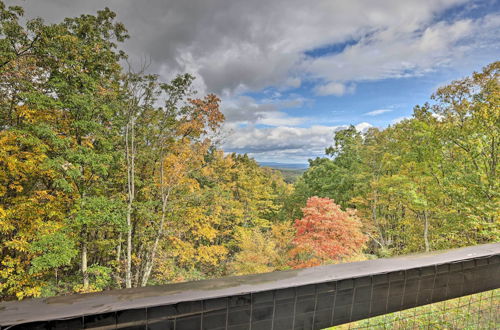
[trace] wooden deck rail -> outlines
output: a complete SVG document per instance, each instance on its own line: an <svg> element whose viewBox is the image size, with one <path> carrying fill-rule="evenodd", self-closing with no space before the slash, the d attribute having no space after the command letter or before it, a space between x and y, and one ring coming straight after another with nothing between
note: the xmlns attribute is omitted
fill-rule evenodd
<svg viewBox="0 0 500 330"><path fill-rule="evenodd" d="M0 329L173 329L177 330L208 329L318 329L488 290L500 288L500 243L496 243L401 257L315 267L306 269L261 274L120 290L0 303Z"/></svg>

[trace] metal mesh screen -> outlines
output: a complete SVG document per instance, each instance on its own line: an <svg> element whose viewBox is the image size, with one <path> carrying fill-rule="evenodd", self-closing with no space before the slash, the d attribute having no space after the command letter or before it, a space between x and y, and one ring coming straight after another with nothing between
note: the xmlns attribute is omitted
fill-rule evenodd
<svg viewBox="0 0 500 330"><path fill-rule="evenodd" d="M500 290L497 289L441 302L418 307L346 324L335 327L329 328L330 330L363 329L470 329L500 329Z"/></svg>

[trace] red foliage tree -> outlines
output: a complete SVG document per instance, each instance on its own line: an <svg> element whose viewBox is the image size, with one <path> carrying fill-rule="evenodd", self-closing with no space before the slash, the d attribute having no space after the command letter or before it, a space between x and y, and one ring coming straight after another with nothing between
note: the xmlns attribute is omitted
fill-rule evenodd
<svg viewBox="0 0 500 330"><path fill-rule="evenodd" d="M302 209L303 213L303 218L295 221L296 234L293 241L294 247L290 252L291 261L290 264L293 268L302 268L319 265L329 261L339 261L343 258L355 256L361 252L367 238L361 231L361 221L356 215L354 210L348 209L344 211L329 198L312 197L307 200L306 207Z"/></svg>

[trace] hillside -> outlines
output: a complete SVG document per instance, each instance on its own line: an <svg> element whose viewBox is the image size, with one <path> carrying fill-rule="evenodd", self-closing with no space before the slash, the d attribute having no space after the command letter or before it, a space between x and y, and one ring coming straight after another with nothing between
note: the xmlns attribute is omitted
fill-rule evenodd
<svg viewBox="0 0 500 330"><path fill-rule="evenodd" d="M267 167L278 170L282 173L285 182L292 184L296 182L299 177L307 170L308 164L287 163L267 162L258 162L263 167Z"/></svg>

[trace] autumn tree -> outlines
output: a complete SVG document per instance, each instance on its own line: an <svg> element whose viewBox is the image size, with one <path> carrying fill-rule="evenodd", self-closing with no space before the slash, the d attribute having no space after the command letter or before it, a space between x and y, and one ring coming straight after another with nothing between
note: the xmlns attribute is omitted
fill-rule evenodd
<svg viewBox="0 0 500 330"><path fill-rule="evenodd" d="M292 229L290 222L282 223L276 211L281 208L281 199L290 187L285 183L282 176L261 167L247 156L225 155L222 151L212 148L204 156L197 171L193 166L189 172L190 184L184 188L190 188L190 193L175 194L170 204L171 210L168 231L164 236L168 239L162 242L162 246L158 269L154 276L156 283L170 279L179 280L198 279L237 273L248 272L251 268L262 269L268 266L258 262L244 270L236 265L239 259L242 263L260 247L253 248L250 232L261 233L261 237L271 238L276 245L276 251L280 251L279 259L271 262L273 269L282 269L288 260L281 260L288 250L286 228ZM194 165L201 161L197 156L192 156L190 164Z"/></svg>
<svg viewBox="0 0 500 330"><path fill-rule="evenodd" d="M294 247L290 252L291 261L290 264L295 268L300 268L318 265L328 262L337 262L345 258L351 257L360 254L367 240L361 229L362 225L354 210L349 209L344 211L329 198L312 197L308 199L306 206L302 210L304 217L295 221L296 234L293 241Z"/></svg>
<svg viewBox="0 0 500 330"><path fill-rule="evenodd" d="M432 96L433 104L428 103L415 107L413 116L385 129L371 129L362 134L351 129L336 132L333 146L325 151L328 156L311 161L310 167L298 182L286 208L295 212L311 196L340 198L340 204L355 207L364 222L366 233L370 238L367 251L381 256L454 247L496 241L499 235L498 192L498 159L499 119L498 105L499 85L499 62L494 62L480 72L442 87Z"/></svg>
<svg viewBox="0 0 500 330"><path fill-rule="evenodd" d="M112 118L116 109L116 90L119 84L117 77L120 67L117 61L122 57L116 50L115 41L122 41L126 36L123 26L113 21L115 14L106 9L94 16L86 15L59 23L47 25L40 19L29 20L24 26L19 23L19 16L23 13L21 8L15 7L6 8L2 1L0 8L1 12L2 55L0 73L2 87L1 126L4 131L28 137L42 146L44 154L40 167L51 174L30 182L36 190L43 191L62 203L60 220L71 225L82 224L77 230L80 234L66 239L74 239L81 253L81 271L84 287L88 287L87 272L87 251L89 236L96 235L89 227L87 222L76 221L80 200L110 194L105 183L112 167L114 155ZM72 234L64 229L54 238ZM51 221L46 217L41 217L41 224L45 225ZM45 251L38 243L36 253ZM29 190L24 190L23 197L31 196ZM41 241L54 245L45 236ZM56 227L61 228L66 225L60 222Z"/></svg>
<svg viewBox="0 0 500 330"><path fill-rule="evenodd" d="M289 264L288 253L293 246L292 242L295 234L295 230L290 222L280 222L272 225L269 230L256 227L252 228L240 228L236 236L237 252L228 267L229 274L241 275L261 273L289 269Z"/></svg>
<svg viewBox="0 0 500 330"><path fill-rule="evenodd" d="M229 266L229 271L237 275L243 275L270 272L276 270L276 261L279 257L279 251L278 251L270 233L268 232L262 232L260 229L256 228L251 229L241 228L236 238L238 247L241 250L235 255L234 259Z"/></svg>
<svg viewBox="0 0 500 330"><path fill-rule="evenodd" d="M277 219L289 187L278 172L262 168L248 156L226 155L215 147L214 140L224 119L219 107L220 100L214 95L198 96L193 88L193 76L183 73L167 83L144 69L126 72L121 65L127 57L118 47L128 36L124 26L115 20L115 13L106 8L94 14L64 19L61 23L47 24L41 19L22 20L22 7L8 7L0 0L0 183L0 292L3 297L47 296L60 293L97 291L114 287L133 287L179 279L220 276L226 273L226 264L238 251L236 233L243 228L269 230Z"/></svg>

